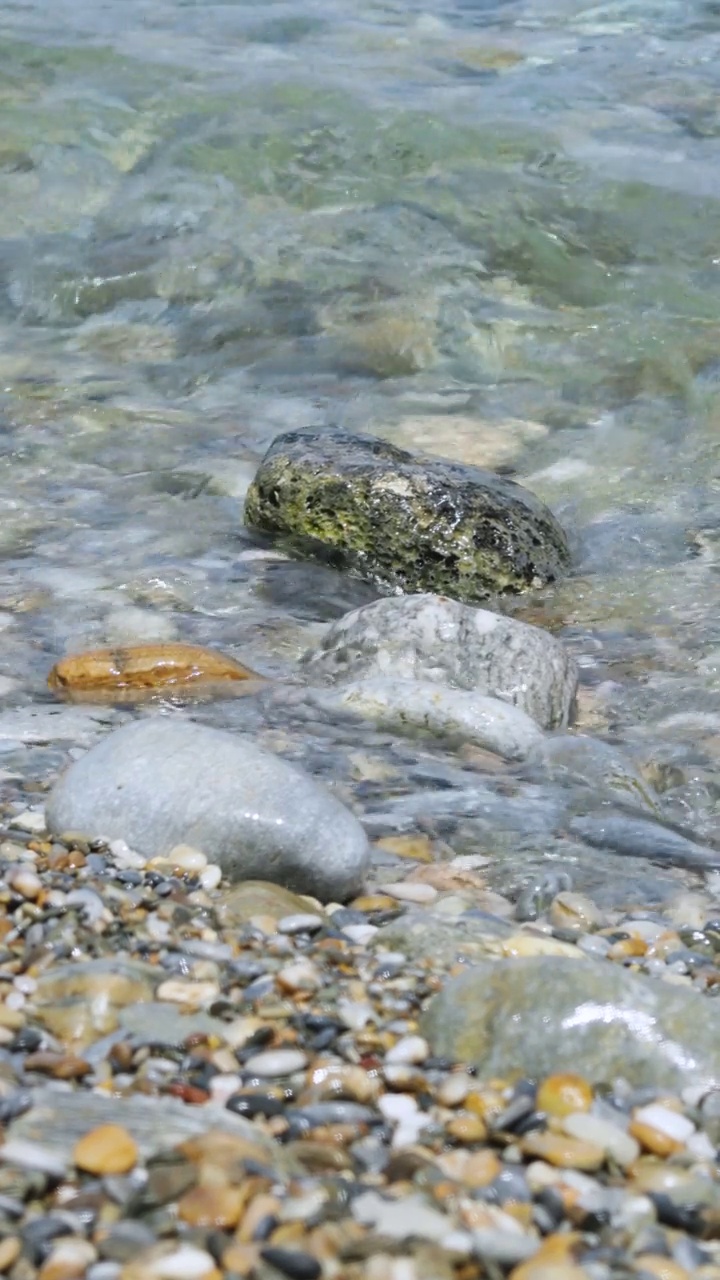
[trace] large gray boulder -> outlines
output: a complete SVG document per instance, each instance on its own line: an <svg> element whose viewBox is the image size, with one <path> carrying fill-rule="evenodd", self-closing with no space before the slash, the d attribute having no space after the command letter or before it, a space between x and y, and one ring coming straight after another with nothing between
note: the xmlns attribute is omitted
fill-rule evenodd
<svg viewBox="0 0 720 1280"><path fill-rule="evenodd" d="M327 901L348 898L361 887L370 856L365 832L349 810L306 773L241 737L184 720L159 716L129 724L112 733L71 766L54 787L46 807L46 822L51 833L80 832L92 838L121 839L148 858L167 854L176 845L185 842L203 851L231 880L264 879Z"/></svg>
<svg viewBox="0 0 720 1280"><path fill-rule="evenodd" d="M428 682L495 697L522 710L544 729L565 726L570 718L578 682L577 665L561 643L545 631L520 621L432 594L382 598L347 614L329 626L318 645L304 655L303 664L308 680L339 684L370 678Z"/></svg>
<svg viewBox="0 0 720 1280"><path fill-rule="evenodd" d="M720 1085L720 1022L713 1015L714 1004L695 991L636 975L609 962L542 956L482 962L449 981L428 1007L421 1026L435 1054L477 1065L484 1076L524 1076L535 1078L572 1069L594 1083L622 1077L635 1086L653 1086L677 1090L691 1083L714 1089Z"/></svg>
<svg viewBox="0 0 720 1280"><path fill-rule="evenodd" d="M418 457L375 437L334 430L303 430L277 436L264 457L245 498L245 523L277 537L293 552L330 561L387 589L411 592L432 590L473 602L551 582L568 568L570 557L565 533L547 507L532 493L496 474L431 456Z"/></svg>

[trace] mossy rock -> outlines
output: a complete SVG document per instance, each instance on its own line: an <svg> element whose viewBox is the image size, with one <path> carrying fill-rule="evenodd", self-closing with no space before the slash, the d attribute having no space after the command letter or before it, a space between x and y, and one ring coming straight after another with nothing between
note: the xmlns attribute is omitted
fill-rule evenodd
<svg viewBox="0 0 720 1280"><path fill-rule="evenodd" d="M375 437L335 431L310 430L282 434L270 446L247 493L244 521L259 531L274 535L294 553L322 560L374 582L385 591L434 592L471 603L551 582L568 567L570 558L565 534L549 510L532 494L507 479L479 469L428 456L420 458Z"/></svg>

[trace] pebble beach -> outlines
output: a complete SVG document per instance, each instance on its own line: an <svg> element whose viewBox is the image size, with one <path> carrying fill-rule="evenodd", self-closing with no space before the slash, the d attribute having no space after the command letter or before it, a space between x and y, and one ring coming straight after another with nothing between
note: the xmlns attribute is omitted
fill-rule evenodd
<svg viewBox="0 0 720 1280"><path fill-rule="evenodd" d="M720 625L718 621L720 425L720 20L707 0L382 0L360 7L348 1L25 0L0 7L0 1278L36 1280L720 1280Z"/></svg>

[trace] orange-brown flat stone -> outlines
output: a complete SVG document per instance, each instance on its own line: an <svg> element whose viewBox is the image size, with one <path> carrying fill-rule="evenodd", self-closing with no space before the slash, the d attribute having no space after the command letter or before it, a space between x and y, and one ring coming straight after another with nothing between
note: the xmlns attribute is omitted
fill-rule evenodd
<svg viewBox="0 0 720 1280"><path fill-rule="evenodd" d="M164 692L174 695L225 692L228 686L263 681L262 677L226 654L202 646L174 643L102 648L84 652L61 659L52 669L48 678L48 686L60 696L71 701L135 702L145 700Z"/></svg>
<svg viewBox="0 0 720 1280"><path fill-rule="evenodd" d="M107 1124L92 1130L77 1142L73 1151L73 1161L80 1170L97 1175L122 1174L129 1172L135 1165L138 1157L138 1147L128 1131L119 1125Z"/></svg>

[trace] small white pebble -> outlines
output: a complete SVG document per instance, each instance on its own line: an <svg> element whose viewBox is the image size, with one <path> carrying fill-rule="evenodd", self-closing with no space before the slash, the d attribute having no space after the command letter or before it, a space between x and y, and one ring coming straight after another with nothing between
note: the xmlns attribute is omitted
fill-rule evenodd
<svg viewBox="0 0 720 1280"><path fill-rule="evenodd" d="M562 1119L561 1124L565 1133L572 1137L592 1143L603 1148L622 1167L628 1166L638 1159L640 1152L640 1145L633 1137L611 1122L586 1112L570 1113Z"/></svg>
<svg viewBox="0 0 720 1280"><path fill-rule="evenodd" d="M210 863L200 872L199 879L203 889L208 891L216 889L222 880L222 872L220 866L216 864Z"/></svg>
<svg viewBox="0 0 720 1280"><path fill-rule="evenodd" d="M716 1155L716 1150L706 1132L696 1132L687 1139L686 1148L696 1159L701 1161L710 1160L714 1160Z"/></svg>
<svg viewBox="0 0 720 1280"><path fill-rule="evenodd" d="M4 1002L6 1007L11 1010L18 1011L22 1009L26 1002L26 996L21 992L14 990L8 993Z"/></svg>
<svg viewBox="0 0 720 1280"><path fill-rule="evenodd" d="M242 1048L247 1042L264 1023L256 1016L241 1017L226 1025L224 1029L224 1038L228 1046L232 1049Z"/></svg>
<svg viewBox="0 0 720 1280"><path fill-rule="evenodd" d="M383 1095L378 1101L378 1108L387 1120L397 1123L404 1122L418 1114L418 1104L415 1098L409 1094L396 1093Z"/></svg>
<svg viewBox="0 0 720 1280"><path fill-rule="evenodd" d="M109 851L115 863L123 869L138 870L145 868L147 861L144 856L129 848L125 841L121 839L117 839L110 842L108 846Z"/></svg>
<svg viewBox="0 0 720 1280"><path fill-rule="evenodd" d="M65 907L68 895L63 891L56 889L50 889L46 895L45 904L46 908L54 908Z"/></svg>
<svg viewBox="0 0 720 1280"><path fill-rule="evenodd" d="M178 844L171 849L166 856L168 861L175 867L187 872L201 872L207 865L207 857L202 851L190 845L184 844Z"/></svg>
<svg viewBox="0 0 720 1280"><path fill-rule="evenodd" d="M64 1177L67 1170L66 1160L54 1151L50 1150L39 1143L28 1140L11 1138L0 1147L0 1162L24 1169L45 1173L53 1177Z"/></svg>
<svg viewBox="0 0 720 1280"><path fill-rule="evenodd" d="M169 920L165 920L154 913L149 914L145 922L145 929L148 935L153 941L163 942L167 941L170 935L171 928L171 924Z"/></svg>
<svg viewBox="0 0 720 1280"><path fill-rule="evenodd" d="M348 925L344 926L343 931L351 940L359 945L363 945L370 941L373 936L378 932L378 927L368 924L362 924Z"/></svg>
<svg viewBox="0 0 720 1280"><path fill-rule="evenodd" d="M11 817L11 826L32 834L39 834L46 831L44 809L27 809Z"/></svg>
<svg viewBox="0 0 720 1280"><path fill-rule="evenodd" d="M31 976L26 974L16 976L13 980L13 988L25 996L32 995L37 989L37 980Z"/></svg>
<svg viewBox="0 0 720 1280"><path fill-rule="evenodd" d="M385 1062L389 1064L411 1064L416 1065L424 1062L429 1055L429 1046L426 1040L418 1035L408 1035L399 1040L387 1052L385 1056Z"/></svg>
<svg viewBox="0 0 720 1280"><path fill-rule="evenodd" d="M460 1105L471 1091L472 1087L472 1079L462 1072L458 1072L450 1075L442 1082L437 1091L437 1100L440 1105L447 1107L452 1107Z"/></svg>
<svg viewBox="0 0 720 1280"><path fill-rule="evenodd" d="M215 982L186 982L175 979L170 979L158 986L156 998L161 1001L165 1001L187 1005L197 1008L216 999L220 991L219 984Z"/></svg>
<svg viewBox="0 0 720 1280"><path fill-rule="evenodd" d="M237 1074L220 1074L213 1077L210 1082L209 1089L212 1100L224 1106L232 1095L242 1089L242 1078Z"/></svg>
<svg viewBox="0 0 720 1280"><path fill-rule="evenodd" d="M321 973L309 960L301 960L296 963L285 966L277 973L276 980L280 987L289 993L302 992L316 992L322 984L323 980Z"/></svg>
<svg viewBox="0 0 720 1280"><path fill-rule="evenodd" d="M327 1203L329 1194L325 1187L319 1186L311 1189L304 1194L288 1197L282 1204L280 1215L280 1221L285 1222L305 1221L322 1212Z"/></svg>
<svg viewBox="0 0 720 1280"><path fill-rule="evenodd" d="M43 1270L49 1275L83 1275L87 1267L97 1260L97 1251L90 1242L78 1237L67 1237L59 1240L52 1246L52 1250L43 1265Z"/></svg>
<svg viewBox="0 0 720 1280"><path fill-rule="evenodd" d="M313 913L304 913L298 912L282 918L278 923L278 930L281 934L292 935L302 932L314 932L321 928L323 924L322 918L318 915Z"/></svg>
<svg viewBox="0 0 720 1280"><path fill-rule="evenodd" d="M149 1280L202 1280L207 1275L216 1272L215 1263L211 1255L204 1250L189 1244L183 1244L173 1252L146 1264L145 1274Z"/></svg>
<svg viewBox="0 0 720 1280"><path fill-rule="evenodd" d="M308 1060L306 1054L299 1050L291 1049L278 1049L261 1052L250 1057L244 1065L244 1069L247 1073L270 1078L290 1075L306 1067Z"/></svg>
<svg viewBox="0 0 720 1280"><path fill-rule="evenodd" d="M438 896L438 891L433 886L419 882L407 881L382 885L383 892L399 901L404 901L420 905L427 904L435 901Z"/></svg>
<svg viewBox="0 0 720 1280"><path fill-rule="evenodd" d="M9 871L6 878L9 886L27 900L35 900L42 891L42 881L35 871L26 867L18 867Z"/></svg>
<svg viewBox="0 0 720 1280"><path fill-rule="evenodd" d="M365 1001L354 1001L342 996L337 1003L337 1013L342 1022L351 1030L359 1030L375 1019L375 1012L371 1004Z"/></svg>
<svg viewBox="0 0 720 1280"><path fill-rule="evenodd" d="M695 1131L695 1126L688 1118L659 1103L654 1103L637 1109L634 1113L634 1119L666 1136L672 1140L684 1144Z"/></svg>

